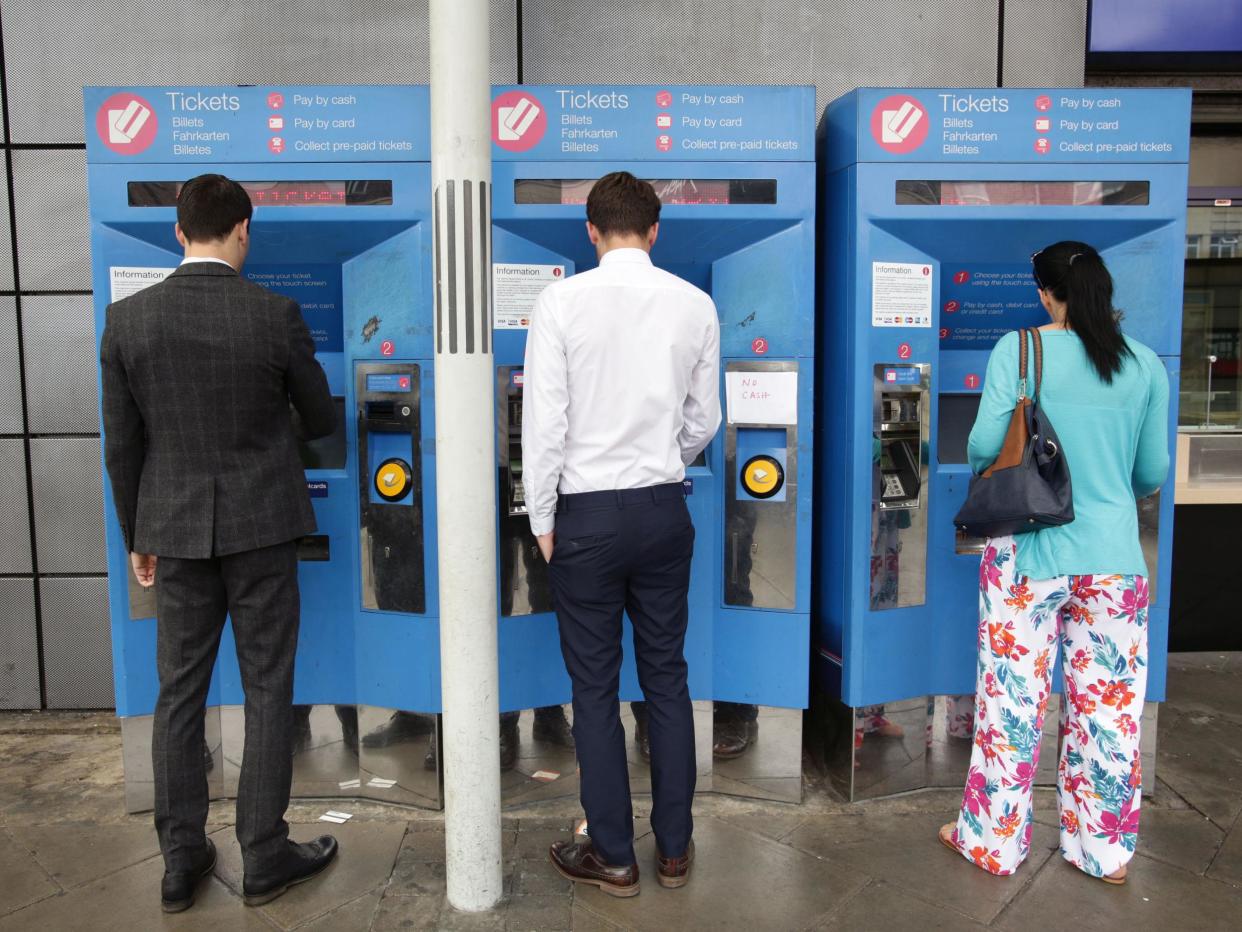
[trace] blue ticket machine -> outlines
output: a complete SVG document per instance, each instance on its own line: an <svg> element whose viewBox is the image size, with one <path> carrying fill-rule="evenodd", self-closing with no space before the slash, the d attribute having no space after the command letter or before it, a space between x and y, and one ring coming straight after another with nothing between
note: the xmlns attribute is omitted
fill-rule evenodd
<svg viewBox="0 0 1242 932"><path fill-rule="evenodd" d="M597 265L596 255L586 236L584 204L595 178L625 169L653 183L664 205L652 261L710 293L720 314L725 422L702 458L687 470L686 488L696 533L686 650L699 746L700 788L775 798L800 798L801 712L808 700L812 451L814 167L812 163L813 89L804 87L564 86L498 87L493 98L494 307L501 561L501 703L508 710L566 702L571 692L562 667L549 675L545 658L559 658L559 644L545 570L529 531L521 484L520 436L525 338L536 295L549 283ZM634 722L645 714L629 645L621 687L633 781L639 787L647 777ZM713 724L746 737L713 762ZM573 774L571 757L545 768L539 779ZM516 782L507 790L529 792Z"/></svg>
<svg viewBox="0 0 1242 932"><path fill-rule="evenodd" d="M820 124L820 376L817 401L818 463L814 669L818 693L838 703L838 715L825 715L838 782L853 799L962 780L970 751L981 540L962 537L951 520L965 498L970 473L966 452L990 349L1007 331L1047 322L1030 275L1030 254L1056 240L1081 239L1098 247L1112 272L1126 332L1151 347L1164 361L1171 381L1170 450L1176 418L1190 103L1189 90L1086 89L857 90L830 104ZM1145 776L1153 775L1156 702L1164 698L1173 506L1171 488L1137 506L1152 582ZM1051 781L1055 772L1055 731L1050 727L1039 778Z"/></svg>
<svg viewBox="0 0 1242 932"><path fill-rule="evenodd" d="M246 277L299 301L338 406L338 431L301 449L319 532L299 542L302 615L296 670L295 795L371 795L400 802L437 806L440 792L433 753L439 685L432 379L430 176L426 87L99 87L85 89L89 194L96 321L102 333L107 305L172 273L182 256L173 232L179 183L203 172L224 172L246 186L255 207ZM133 811L151 806L149 735L156 694L154 596L134 585L105 481L105 511L117 710L123 721L128 806ZM226 630L212 687L205 753L215 795L234 795L242 746L242 691L230 632Z"/></svg>

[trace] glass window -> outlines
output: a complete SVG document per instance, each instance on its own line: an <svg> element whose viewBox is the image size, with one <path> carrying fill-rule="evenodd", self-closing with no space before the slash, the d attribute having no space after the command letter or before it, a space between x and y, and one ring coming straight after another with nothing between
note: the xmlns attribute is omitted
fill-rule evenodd
<svg viewBox="0 0 1242 932"><path fill-rule="evenodd" d="M1221 428L1242 428L1242 407L1240 403L1242 350L1242 204L1228 207L1193 206L1188 209L1183 321L1179 424L1186 426L1211 426Z"/></svg>

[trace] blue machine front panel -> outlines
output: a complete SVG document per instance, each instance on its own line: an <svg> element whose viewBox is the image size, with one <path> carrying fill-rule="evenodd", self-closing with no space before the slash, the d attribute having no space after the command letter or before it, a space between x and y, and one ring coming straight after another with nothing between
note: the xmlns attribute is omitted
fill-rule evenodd
<svg viewBox="0 0 1242 932"><path fill-rule="evenodd" d="M793 482L770 505L775 509L793 500L792 584L787 608L764 608L727 594L724 570L727 503L739 498L736 474L726 476L725 424L700 463L687 468L688 504L696 529L686 650L692 697L801 708L808 702L812 442L811 420L814 360L813 262L814 174L811 133L815 114L812 88L639 86L497 88L493 100L494 262L558 267L564 276L595 267L598 261L584 231L584 200L594 178L621 169L656 182L664 203L653 262L710 293L719 309L723 363L786 361L797 365L796 444L788 449L784 431L739 431L737 465L745 443L794 463ZM504 709L568 700L570 687L561 669L549 676L539 658L559 655L555 618L549 611L501 618L501 702ZM521 366L527 330L516 324L495 332L496 366ZM627 647L621 687L624 700L641 699L627 622Z"/></svg>
<svg viewBox="0 0 1242 932"><path fill-rule="evenodd" d="M1030 277L1030 254L1056 240L1081 239L1099 248L1116 281L1115 305L1125 311L1123 329L1162 356L1171 379L1170 452L1175 430L1190 96L1188 90L859 90L830 105L821 124L821 378L818 414L821 438L816 613L818 670L826 687L854 707L932 694L974 693L979 555L957 540L952 518L964 500L970 473L964 451L990 351L1000 335L1019 327L1046 322ZM928 472L920 509L887 512L871 506L876 458L876 377L904 364L928 366L925 454ZM1173 514L1171 483L1157 501L1139 506L1155 596L1149 618L1149 699L1163 699ZM883 311L894 293L890 270L901 264L927 278L906 297L909 315L893 326ZM873 552L883 546L890 557L880 563L894 591L885 594Z"/></svg>
<svg viewBox="0 0 1242 932"><path fill-rule="evenodd" d="M100 334L109 301L124 294L128 282L157 280L177 265L182 254L173 234L176 184L202 172L220 171L248 185L255 206L250 253L243 275L300 303L342 420L338 436L312 444L307 454L307 481L323 545L298 570L303 606L295 682L296 703L363 703L425 711L439 709L438 604L436 587L434 417L432 365L427 91L416 87L208 87L204 88L89 88L85 90L95 309ZM424 611L364 610L360 581L360 486L391 450L411 456L410 436L375 434L366 463L360 463L355 368L362 361L408 362L419 367L421 407ZM125 716L151 713L157 692L154 658L155 620L129 617L128 563L117 527L109 484L105 482L105 515L118 713ZM209 703L236 704L243 700L231 631L226 629ZM411 495L386 507L408 509Z"/></svg>

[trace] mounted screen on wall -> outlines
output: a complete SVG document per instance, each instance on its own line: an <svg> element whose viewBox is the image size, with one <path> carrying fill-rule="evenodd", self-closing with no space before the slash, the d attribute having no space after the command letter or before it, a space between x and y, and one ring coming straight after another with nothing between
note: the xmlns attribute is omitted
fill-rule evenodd
<svg viewBox="0 0 1242 932"><path fill-rule="evenodd" d="M1087 67L1096 70L1115 70L1186 71L1242 68L1242 3L1219 0L1090 0L1088 30Z"/></svg>

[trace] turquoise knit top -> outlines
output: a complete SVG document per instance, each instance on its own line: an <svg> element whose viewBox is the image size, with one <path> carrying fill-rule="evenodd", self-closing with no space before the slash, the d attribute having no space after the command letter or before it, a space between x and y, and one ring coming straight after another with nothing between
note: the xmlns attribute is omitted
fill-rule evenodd
<svg viewBox="0 0 1242 932"><path fill-rule="evenodd" d="M1016 571L1034 580L1069 575L1148 574L1138 533L1136 499L1153 493L1164 483L1169 467L1168 378L1160 359L1145 345L1126 338L1134 357L1127 357L1110 385L1102 381L1088 359L1080 338L1070 330L1041 330L1044 348L1042 407L1060 439L1070 469L1075 520L1066 525L1018 535ZM968 453L972 469L980 474L999 454L1016 400L1018 377L1018 333L1010 332L997 343L989 359L978 415L969 436ZM1034 347L1029 352L1030 389L1034 392Z"/></svg>

